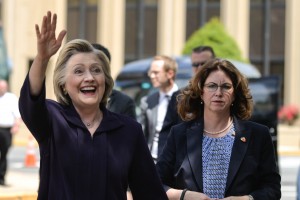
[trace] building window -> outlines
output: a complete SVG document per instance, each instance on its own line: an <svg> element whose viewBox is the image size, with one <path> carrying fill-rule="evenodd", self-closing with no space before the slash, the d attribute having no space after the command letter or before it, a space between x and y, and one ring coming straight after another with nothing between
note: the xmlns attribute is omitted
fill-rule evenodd
<svg viewBox="0 0 300 200"><path fill-rule="evenodd" d="M156 46L157 36L157 18L158 0L126 0L126 10L125 33L125 63L135 60L152 56L156 54L157 44Z"/></svg>
<svg viewBox="0 0 300 200"><path fill-rule="evenodd" d="M68 0L68 5L67 24L67 28L68 32L67 36L67 40L71 40L76 38L85 39L93 43L97 41L97 4L98 0Z"/></svg>
<svg viewBox="0 0 300 200"><path fill-rule="evenodd" d="M250 58L251 62L256 65L263 75L280 75L280 76L284 74L284 61L285 27L285 0L257 0L253 1L250 1L250 31L249 46Z"/></svg>
<svg viewBox="0 0 300 200"><path fill-rule="evenodd" d="M187 5L186 26L186 39L188 39L192 34L194 32L204 25L207 21L208 22L211 18L216 17L220 18L220 0L187 0Z"/></svg>

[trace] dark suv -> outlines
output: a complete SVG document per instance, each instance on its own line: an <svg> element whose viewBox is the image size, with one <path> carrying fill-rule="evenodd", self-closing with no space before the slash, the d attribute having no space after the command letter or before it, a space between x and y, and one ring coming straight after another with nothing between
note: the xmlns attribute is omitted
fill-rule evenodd
<svg viewBox="0 0 300 200"><path fill-rule="evenodd" d="M281 81L278 76L274 76L262 77L259 71L253 65L229 59L249 80L249 85L254 102L254 108L251 120L268 126L272 137L277 156L277 115L279 105ZM152 60L152 58L148 58L128 63L123 67L116 79L116 87L130 96L135 100L137 107L137 116L139 116L140 112L139 106L141 97L142 97L155 90L153 89L149 78L147 74L149 68ZM176 80L177 85L181 88L187 85L188 81L192 77L191 61L189 56L180 56L174 57L178 64L178 70Z"/></svg>

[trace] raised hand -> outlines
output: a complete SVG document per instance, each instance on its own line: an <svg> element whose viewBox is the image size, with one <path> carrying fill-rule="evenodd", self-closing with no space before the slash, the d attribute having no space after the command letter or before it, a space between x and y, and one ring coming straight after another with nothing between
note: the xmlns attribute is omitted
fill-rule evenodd
<svg viewBox="0 0 300 200"><path fill-rule="evenodd" d="M29 73L30 87L30 91L32 95L36 95L40 94L42 88L49 59L57 52L61 45L63 39L67 32L64 30L61 31L57 38L55 34L57 18L56 14L53 15L53 19L51 19L51 13L52 12L48 11L46 16L43 17L43 23L42 21L41 31L38 25L35 25L37 40L37 54L31 66Z"/></svg>
<svg viewBox="0 0 300 200"><path fill-rule="evenodd" d="M57 38L56 37L55 30L56 32L57 15L53 13L53 17L51 20L51 13L52 12L48 11L46 16L43 17L42 25L41 26L41 31L37 24L35 25L37 40L37 56L41 59L47 61L57 52L61 45L63 39L66 34L66 30L62 30L59 34Z"/></svg>

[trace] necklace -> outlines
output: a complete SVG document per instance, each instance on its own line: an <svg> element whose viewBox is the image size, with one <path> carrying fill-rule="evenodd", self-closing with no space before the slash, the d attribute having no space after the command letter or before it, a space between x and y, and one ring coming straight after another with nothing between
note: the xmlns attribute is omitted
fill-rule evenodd
<svg viewBox="0 0 300 200"><path fill-rule="evenodd" d="M92 119L94 120L90 122L86 122L87 129L88 128L92 128L94 124L96 118L94 119Z"/></svg>
<svg viewBox="0 0 300 200"><path fill-rule="evenodd" d="M88 129L93 127L96 121L97 122L98 121L100 114L97 114L94 119L90 122L84 122Z"/></svg>
<svg viewBox="0 0 300 200"><path fill-rule="evenodd" d="M211 135L217 135L224 132L230 127L231 127L232 123L233 125L233 120L231 120L231 122L223 129L219 131L215 132L210 132L204 129L202 130L206 133L207 133Z"/></svg>

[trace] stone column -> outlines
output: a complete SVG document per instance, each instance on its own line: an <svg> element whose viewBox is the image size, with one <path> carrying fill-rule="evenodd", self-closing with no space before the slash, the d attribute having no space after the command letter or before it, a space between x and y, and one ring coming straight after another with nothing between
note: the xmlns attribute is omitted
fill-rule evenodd
<svg viewBox="0 0 300 200"><path fill-rule="evenodd" d="M183 48L185 42L186 24L186 0L159 0L158 11L158 24L157 54L162 54L171 56L176 55L180 55Z"/></svg>
<svg viewBox="0 0 300 200"><path fill-rule="evenodd" d="M221 21L224 25L227 31L236 41L242 53L242 56L247 59L249 58L249 16L250 4L249 0L221 0Z"/></svg>
<svg viewBox="0 0 300 200"><path fill-rule="evenodd" d="M286 3L286 16L285 25L286 23L285 32L285 49L284 84L284 104L297 104L300 109L300 101L299 103L300 95L299 85L300 69L299 63L300 51L299 47L300 41L300 36L299 38L300 28L300 13L298 8L300 7L300 0L287 0Z"/></svg>
<svg viewBox="0 0 300 200"><path fill-rule="evenodd" d="M12 73L10 79L11 79L10 86L12 92L18 95L21 87L29 69L29 61L34 58L36 54L36 43L35 24L41 25L43 16L45 15L48 10L58 15L57 28L57 35L61 30L66 28L66 0L47 0L43 1L23 0L8 0L3 2L3 23L4 33L8 51L8 55L12 61L13 65ZM47 72L47 77L46 81L47 89L47 98L55 99L52 80L53 76L53 69L57 54L50 60Z"/></svg>
<svg viewBox="0 0 300 200"><path fill-rule="evenodd" d="M125 6L126 0L98 0L98 21L97 40L101 44L108 48L112 56L111 71L113 78L115 78L124 64L124 52L125 46L124 48L125 43L124 38L125 40Z"/></svg>
<svg viewBox="0 0 300 200"><path fill-rule="evenodd" d="M36 55L36 41L35 24L41 25L43 16L45 15L48 10L57 13L58 17L57 26L57 35L62 29L66 29L66 14L67 16L66 7L66 0L45 0L41 1L31 0L5 0L2 5L3 17L3 27L8 55L12 61L13 65L12 73L10 79L10 90L19 97L21 87L29 69L29 63ZM50 61L47 71L46 88L47 86L47 98L56 99L53 90L53 73L54 65L57 57L57 53ZM30 133L25 124L21 124L20 130L15 136L13 142L15 144L26 144Z"/></svg>

